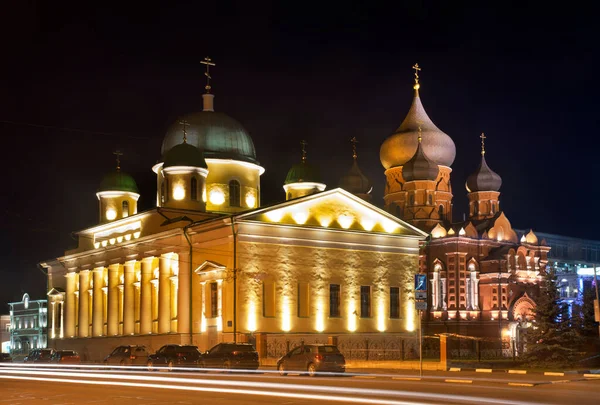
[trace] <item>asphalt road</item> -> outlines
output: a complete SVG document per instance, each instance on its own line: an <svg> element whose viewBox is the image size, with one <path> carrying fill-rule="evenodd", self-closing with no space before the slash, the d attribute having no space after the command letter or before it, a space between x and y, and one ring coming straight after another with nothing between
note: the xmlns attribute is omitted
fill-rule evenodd
<svg viewBox="0 0 600 405"><path fill-rule="evenodd" d="M430 373L419 381L414 373L382 374L362 374L338 377L320 376L312 378L305 376L291 376L281 377L276 374L258 374L174 372L150 372L139 370L0 367L0 404L145 404L287 404L340 403L406 405L411 404L499 404L516 405L539 404L597 404L600 387L600 378L586 378L577 375L559 376L544 376L468 373Z"/></svg>

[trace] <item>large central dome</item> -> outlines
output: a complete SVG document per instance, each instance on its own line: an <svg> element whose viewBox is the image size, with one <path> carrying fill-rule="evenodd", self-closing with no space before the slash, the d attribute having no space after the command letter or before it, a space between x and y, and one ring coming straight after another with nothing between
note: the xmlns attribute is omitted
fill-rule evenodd
<svg viewBox="0 0 600 405"><path fill-rule="evenodd" d="M414 156L418 145L418 129L421 125L422 133L422 147L427 157L438 165L446 166L450 167L455 158L456 150L454 143L450 137L439 129L431 120L425 111L419 96L418 89L415 89L415 93L412 105L405 119L395 133L387 138L382 145L380 151L380 159L383 166L387 169L393 167L402 166Z"/></svg>
<svg viewBox="0 0 600 405"><path fill-rule="evenodd" d="M258 164L252 138L240 123L226 114L210 111L202 111L193 113L180 117L169 127L163 141L161 151L162 157L169 150L183 141L183 128L182 121L186 122L187 143L197 147L203 151L205 158L233 159Z"/></svg>

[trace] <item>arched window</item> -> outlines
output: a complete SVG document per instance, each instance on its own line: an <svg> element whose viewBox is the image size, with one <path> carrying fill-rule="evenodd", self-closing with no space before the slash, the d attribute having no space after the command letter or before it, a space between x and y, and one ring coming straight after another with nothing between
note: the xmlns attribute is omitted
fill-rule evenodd
<svg viewBox="0 0 600 405"><path fill-rule="evenodd" d="M433 205L433 196L434 195L430 194L428 196L428 203L429 205Z"/></svg>
<svg viewBox="0 0 600 405"><path fill-rule="evenodd" d="M438 212L440 219L444 219L444 209L443 205L440 205L438 209Z"/></svg>
<svg viewBox="0 0 600 405"><path fill-rule="evenodd" d="M129 215L129 206L128 201L123 201L122 204L122 214L123 218L128 217Z"/></svg>
<svg viewBox="0 0 600 405"><path fill-rule="evenodd" d="M194 177L192 177L191 182L190 193L191 191L191 200L196 201L197 201L197 179Z"/></svg>
<svg viewBox="0 0 600 405"><path fill-rule="evenodd" d="M239 207L241 206L240 197L240 183L236 180L231 180L229 183L229 205L232 207Z"/></svg>
<svg viewBox="0 0 600 405"><path fill-rule="evenodd" d="M495 205L493 203L492 201L490 209L490 214L493 215L495 214Z"/></svg>
<svg viewBox="0 0 600 405"><path fill-rule="evenodd" d="M290 192L288 192L287 197L288 200L292 199L292 193Z"/></svg>
<svg viewBox="0 0 600 405"><path fill-rule="evenodd" d="M409 199L409 203L410 205L414 205L415 201L415 197L414 194L410 194Z"/></svg>
<svg viewBox="0 0 600 405"><path fill-rule="evenodd" d="M165 203L165 182L161 183L160 196L161 205Z"/></svg>

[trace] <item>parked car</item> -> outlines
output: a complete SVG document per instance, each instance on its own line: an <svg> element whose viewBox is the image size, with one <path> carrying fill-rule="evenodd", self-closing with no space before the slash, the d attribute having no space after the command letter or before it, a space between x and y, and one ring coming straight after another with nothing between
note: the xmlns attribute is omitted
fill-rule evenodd
<svg viewBox="0 0 600 405"><path fill-rule="evenodd" d="M12 358L10 354L11 353L1 353L0 356L0 362L12 362Z"/></svg>
<svg viewBox="0 0 600 405"><path fill-rule="evenodd" d="M24 360L25 363L49 363L51 360L53 353L54 355L54 350L49 348L44 349L35 349L29 352L28 356L25 357Z"/></svg>
<svg viewBox="0 0 600 405"><path fill-rule="evenodd" d="M51 359L51 363L66 364L80 364L80 358L79 354L75 351L71 350L59 350L54 352Z"/></svg>
<svg viewBox="0 0 600 405"><path fill-rule="evenodd" d="M332 345L314 344L306 344L295 348L279 359L277 363L277 368L281 376L287 375L288 371L294 371L307 372L309 376L314 376L318 372L334 372L341 373L345 372L345 359L336 346Z"/></svg>
<svg viewBox="0 0 600 405"><path fill-rule="evenodd" d="M174 367L200 367L202 363L202 355L196 346L186 345L169 344L163 346L155 353L148 356L147 364L148 370L151 371L157 367L167 367L169 371L172 371Z"/></svg>
<svg viewBox="0 0 600 405"><path fill-rule="evenodd" d="M219 343L203 354L202 359L204 367L208 368L231 369L239 369L256 370L259 366L259 361L258 354L252 345L248 343Z"/></svg>
<svg viewBox="0 0 600 405"><path fill-rule="evenodd" d="M119 346L113 350L113 352L104 358L104 364L111 365L118 365L122 366L129 365L146 365L148 361L148 353L145 346L131 345L125 345L123 346Z"/></svg>

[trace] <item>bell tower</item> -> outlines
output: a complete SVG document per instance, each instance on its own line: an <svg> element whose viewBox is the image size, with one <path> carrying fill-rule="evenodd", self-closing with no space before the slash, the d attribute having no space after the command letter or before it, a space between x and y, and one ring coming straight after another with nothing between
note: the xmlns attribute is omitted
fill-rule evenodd
<svg viewBox="0 0 600 405"><path fill-rule="evenodd" d="M499 190L502 184L502 178L488 167L485 157L485 141L486 137L482 132L481 137L481 161L479 166L475 172L468 177L465 185L468 192L469 206L469 220L481 220L493 217L499 212Z"/></svg>

